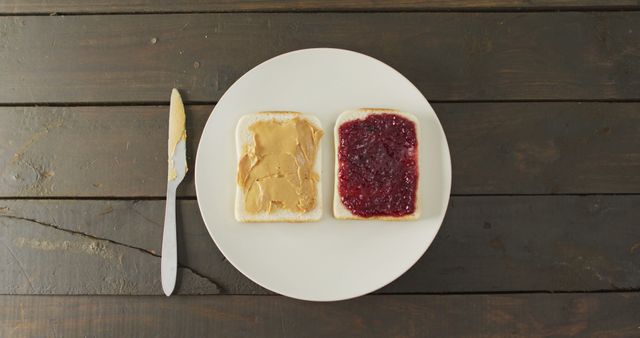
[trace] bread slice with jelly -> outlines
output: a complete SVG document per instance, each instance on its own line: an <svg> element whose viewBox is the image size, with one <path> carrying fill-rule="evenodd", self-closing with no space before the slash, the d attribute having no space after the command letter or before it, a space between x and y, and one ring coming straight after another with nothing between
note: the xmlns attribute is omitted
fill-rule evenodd
<svg viewBox="0 0 640 338"><path fill-rule="evenodd" d="M334 201L333 206L334 216L338 219L355 219L395 221L400 220L413 220L420 217L419 188L419 122L414 115L389 109L378 109L368 108L343 112L337 119L334 131L335 157Z"/></svg>

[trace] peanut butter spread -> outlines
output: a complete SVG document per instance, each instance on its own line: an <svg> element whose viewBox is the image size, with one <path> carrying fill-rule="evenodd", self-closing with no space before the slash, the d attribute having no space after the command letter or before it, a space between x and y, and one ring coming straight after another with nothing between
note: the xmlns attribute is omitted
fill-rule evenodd
<svg viewBox="0 0 640 338"><path fill-rule="evenodd" d="M319 142L323 132L308 121L298 117L286 121L268 120L258 121L249 127L253 142L244 146L243 154L238 165L237 183L244 190L245 210L253 214L264 212L270 213L279 209L295 212L306 212L315 208L317 201L317 184L320 175L314 171L314 165L318 151Z"/></svg>

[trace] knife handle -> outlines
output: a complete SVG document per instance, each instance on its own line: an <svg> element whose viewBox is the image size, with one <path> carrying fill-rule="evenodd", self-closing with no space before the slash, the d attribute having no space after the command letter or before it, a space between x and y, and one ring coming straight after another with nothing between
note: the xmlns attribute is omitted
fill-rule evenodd
<svg viewBox="0 0 640 338"><path fill-rule="evenodd" d="M170 296L174 289L176 281L177 267L177 250L176 227L176 188L170 187L167 191L165 214L162 245L161 264L161 282L163 290L166 296Z"/></svg>

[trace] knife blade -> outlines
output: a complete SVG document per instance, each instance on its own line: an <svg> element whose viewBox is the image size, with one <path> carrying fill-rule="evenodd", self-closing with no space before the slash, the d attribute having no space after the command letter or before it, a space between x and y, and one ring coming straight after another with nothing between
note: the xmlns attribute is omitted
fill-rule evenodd
<svg viewBox="0 0 640 338"><path fill-rule="evenodd" d="M170 296L174 289L176 280L177 268L176 208L176 195L177 187L184 178L188 169L186 161L186 130L185 128L186 116L183 103L178 90L174 88L171 93L169 123L168 148L168 166L167 189L165 212L165 219L163 233L161 263L161 282L163 290L166 296Z"/></svg>

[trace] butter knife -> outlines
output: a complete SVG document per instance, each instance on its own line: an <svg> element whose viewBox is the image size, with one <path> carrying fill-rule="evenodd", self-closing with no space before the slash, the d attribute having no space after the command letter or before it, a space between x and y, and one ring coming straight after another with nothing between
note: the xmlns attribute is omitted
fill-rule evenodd
<svg viewBox="0 0 640 338"><path fill-rule="evenodd" d="M169 124L168 149L168 173L165 218L163 233L161 264L161 282L163 290L166 296L170 296L174 289L176 280L177 268L177 249L176 226L176 191L179 184L183 180L188 169L186 161L186 134L185 123L186 117L183 103L178 90L174 88L171 94Z"/></svg>

